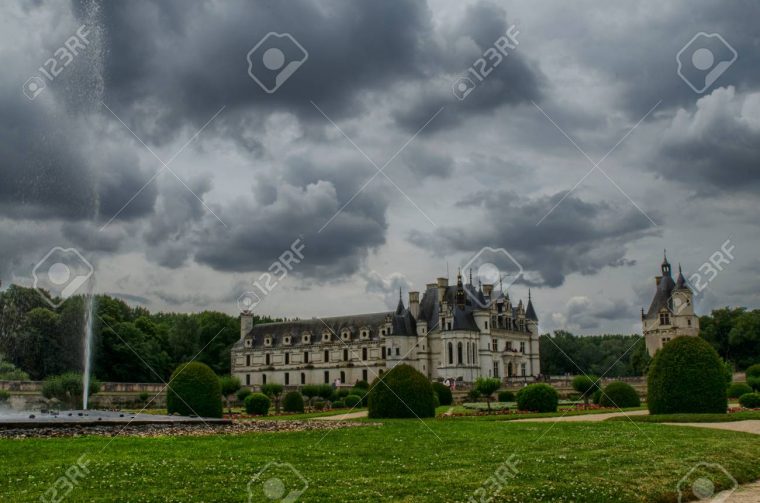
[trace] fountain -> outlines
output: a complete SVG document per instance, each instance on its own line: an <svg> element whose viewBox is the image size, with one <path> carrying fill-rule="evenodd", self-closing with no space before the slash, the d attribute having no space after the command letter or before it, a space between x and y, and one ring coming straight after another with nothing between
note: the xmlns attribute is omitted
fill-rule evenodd
<svg viewBox="0 0 760 503"><path fill-rule="evenodd" d="M91 291L85 298L84 321L84 333L83 372L83 410L88 410L88 403L92 355L93 324L95 312L95 297Z"/></svg>

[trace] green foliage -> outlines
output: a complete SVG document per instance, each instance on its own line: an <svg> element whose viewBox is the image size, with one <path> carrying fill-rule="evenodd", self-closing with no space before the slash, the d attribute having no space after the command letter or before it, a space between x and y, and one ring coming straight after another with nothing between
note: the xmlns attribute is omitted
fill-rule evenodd
<svg viewBox="0 0 760 503"><path fill-rule="evenodd" d="M227 375L220 378L220 382L221 392L224 397L229 397L229 396L237 393L241 388L241 382L239 378L234 376Z"/></svg>
<svg viewBox="0 0 760 503"><path fill-rule="evenodd" d="M177 413L184 416L195 415L202 417L218 418L222 417L221 385L218 378L211 368L200 362L195 361L178 366L171 376L170 384L167 390L167 409L169 414Z"/></svg>
<svg viewBox="0 0 760 503"><path fill-rule="evenodd" d="M698 337L677 337L657 352L651 364L648 376L648 405L650 414L694 413L725 413L728 405L726 391L725 368L716 351L705 341Z"/></svg>
<svg viewBox="0 0 760 503"><path fill-rule="evenodd" d="M310 400L315 397L319 396L319 385L304 385L301 389L301 393Z"/></svg>
<svg viewBox="0 0 760 503"><path fill-rule="evenodd" d="M370 387L369 383L367 381L363 380L358 380L354 386L354 388L358 388L363 389L368 391Z"/></svg>
<svg viewBox="0 0 760 503"><path fill-rule="evenodd" d="M466 396L467 396L467 401L470 402L476 402L480 400L481 396L480 392L476 389L474 388L469 390Z"/></svg>
<svg viewBox="0 0 760 503"><path fill-rule="evenodd" d="M269 383L261 386L261 392L263 393L272 399L275 405L275 409L276 413L280 413L280 406L281 396L284 389L284 385L277 383Z"/></svg>
<svg viewBox="0 0 760 503"><path fill-rule="evenodd" d="M760 364L754 364L747 368L746 373L746 380L748 385L756 391L760 391Z"/></svg>
<svg viewBox="0 0 760 503"><path fill-rule="evenodd" d="M4 356L0 353L0 380L11 381L29 380L29 375L25 372L17 368L13 363L4 360Z"/></svg>
<svg viewBox="0 0 760 503"><path fill-rule="evenodd" d="M516 400L515 393L511 391L507 390L503 390L498 393L498 401L504 403L511 402L515 402Z"/></svg>
<svg viewBox="0 0 760 503"><path fill-rule="evenodd" d="M362 398L359 396L351 394L352 395L347 395L344 400L343 400L346 406L352 408L359 406L360 403L361 405Z"/></svg>
<svg viewBox="0 0 760 503"><path fill-rule="evenodd" d="M743 395L739 398L739 402L742 407L750 409L755 409L760 408L760 393L748 393Z"/></svg>
<svg viewBox="0 0 760 503"><path fill-rule="evenodd" d="M5 390L0 390L0 403L4 403L9 401L10 397L11 396L9 392Z"/></svg>
<svg viewBox="0 0 760 503"><path fill-rule="evenodd" d="M365 407L368 405L369 393L369 388L359 388L355 387L350 390L348 394L353 395L360 397L362 402L361 405Z"/></svg>
<svg viewBox="0 0 760 503"><path fill-rule="evenodd" d="M347 407L346 406L345 402L343 400L339 400L334 402L333 402L332 406L336 409L343 408Z"/></svg>
<svg viewBox="0 0 760 503"><path fill-rule="evenodd" d="M435 411L433 396L433 389L429 380L425 376L409 365L401 364L394 367L381 377L384 384L378 385L377 378L370 391L368 405L370 418L385 418L434 417Z"/></svg>
<svg viewBox="0 0 760 503"><path fill-rule="evenodd" d="M599 388L597 388L593 395L593 403L597 405L599 405L601 401L602 394L602 390Z"/></svg>
<svg viewBox="0 0 760 503"><path fill-rule="evenodd" d="M332 386L328 384L317 385L317 396L324 400L328 400L332 397L333 390Z"/></svg>
<svg viewBox="0 0 760 503"><path fill-rule="evenodd" d="M539 337L539 348L542 373L551 375L576 374L580 370L586 374L603 375L618 377L644 375L650 360L643 337L636 335L608 335L589 337L574 335L568 332L559 330L552 335L545 334Z"/></svg>
<svg viewBox="0 0 760 503"><path fill-rule="evenodd" d="M517 393L516 398L518 409L522 411L541 412L556 412L559 400L559 396L556 390L548 384L542 383L531 384L521 389Z"/></svg>
<svg viewBox="0 0 760 503"><path fill-rule="evenodd" d="M260 415L265 416L268 414L271 402L269 398L262 393L251 393L244 399L244 405L247 413L253 415Z"/></svg>
<svg viewBox="0 0 760 503"><path fill-rule="evenodd" d="M747 393L752 393L753 389L749 385L745 383L733 383L728 387L727 394L728 398L736 399Z"/></svg>
<svg viewBox="0 0 760 503"><path fill-rule="evenodd" d="M433 382L432 385L433 389L437 396L440 405L451 405L453 402L453 396L450 388L444 384L439 382Z"/></svg>
<svg viewBox="0 0 760 503"><path fill-rule="evenodd" d="M82 374L72 372L68 372L60 375L47 378L43 384L41 392L44 397L48 399L55 399L59 401L67 407L77 409L82 407L82 400L84 387ZM100 382L91 376L88 395L92 395L100 391Z"/></svg>
<svg viewBox="0 0 760 503"><path fill-rule="evenodd" d="M150 398L150 394L147 392L144 391L139 393L138 398L141 403L146 404Z"/></svg>
<svg viewBox="0 0 760 503"><path fill-rule="evenodd" d="M475 383L475 388L480 394L486 398L487 405L489 410L491 409L490 404L492 397L493 393L497 391L501 385L501 381L497 378L478 377Z"/></svg>
<svg viewBox="0 0 760 503"><path fill-rule="evenodd" d="M241 388L236 394L237 400L243 403L247 396L248 396L252 393L251 389L247 388Z"/></svg>
<svg viewBox="0 0 760 503"><path fill-rule="evenodd" d="M304 402L303 397L300 392L296 391L291 391L286 394L283 399L283 410L286 412L304 412Z"/></svg>
<svg viewBox="0 0 760 503"><path fill-rule="evenodd" d="M599 386L598 381L600 380L595 376L578 375L573 378L572 385L573 389L579 392L584 400L585 404L588 405L590 397L592 396L594 392Z"/></svg>
<svg viewBox="0 0 760 503"><path fill-rule="evenodd" d="M617 381L609 384L604 388L600 398L600 405L607 407L626 408L635 407L639 407L641 403L638 394L632 386L624 382Z"/></svg>

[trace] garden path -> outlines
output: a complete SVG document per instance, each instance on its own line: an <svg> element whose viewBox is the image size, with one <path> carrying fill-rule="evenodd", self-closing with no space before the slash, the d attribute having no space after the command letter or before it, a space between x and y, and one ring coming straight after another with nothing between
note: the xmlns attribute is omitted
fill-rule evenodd
<svg viewBox="0 0 760 503"><path fill-rule="evenodd" d="M344 420L351 419L363 418L368 416L368 411L360 411L356 412L350 413L313 418L317 420L330 421L340 421Z"/></svg>

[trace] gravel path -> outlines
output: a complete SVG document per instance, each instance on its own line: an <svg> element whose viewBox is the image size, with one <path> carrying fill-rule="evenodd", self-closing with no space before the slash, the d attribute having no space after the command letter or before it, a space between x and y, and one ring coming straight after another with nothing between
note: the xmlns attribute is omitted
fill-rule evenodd
<svg viewBox="0 0 760 503"><path fill-rule="evenodd" d="M364 418L368 416L368 411L359 411L355 412L330 416L320 417L314 418L315 420L324 421L340 421L347 420L351 419Z"/></svg>

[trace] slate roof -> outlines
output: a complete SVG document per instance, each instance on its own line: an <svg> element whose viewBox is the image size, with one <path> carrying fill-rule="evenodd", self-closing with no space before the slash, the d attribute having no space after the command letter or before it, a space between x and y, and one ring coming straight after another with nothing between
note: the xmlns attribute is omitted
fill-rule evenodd
<svg viewBox="0 0 760 503"><path fill-rule="evenodd" d="M666 258L665 258L662 264L662 276L656 290L654 297L646 314L646 319L654 319L658 317L660 311L664 308L671 309L670 300L674 290L679 289L688 289L679 264L679 274L676 283L673 279L670 273L670 265Z"/></svg>

